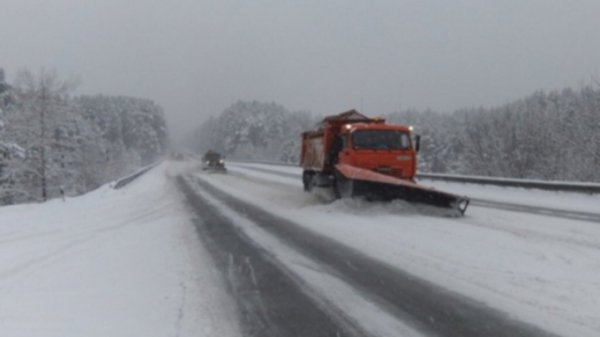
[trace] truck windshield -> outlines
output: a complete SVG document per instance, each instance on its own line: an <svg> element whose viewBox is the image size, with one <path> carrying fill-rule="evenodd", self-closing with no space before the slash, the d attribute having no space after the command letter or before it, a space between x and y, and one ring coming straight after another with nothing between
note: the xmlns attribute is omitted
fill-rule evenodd
<svg viewBox="0 0 600 337"><path fill-rule="evenodd" d="M213 152L209 152L205 154L204 159L205 161L216 162L220 160L221 158L220 154L218 153Z"/></svg>
<svg viewBox="0 0 600 337"><path fill-rule="evenodd" d="M352 144L355 149L371 149L394 150L408 149L410 146L410 138L408 132L393 130L357 130L352 133Z"/></svg>

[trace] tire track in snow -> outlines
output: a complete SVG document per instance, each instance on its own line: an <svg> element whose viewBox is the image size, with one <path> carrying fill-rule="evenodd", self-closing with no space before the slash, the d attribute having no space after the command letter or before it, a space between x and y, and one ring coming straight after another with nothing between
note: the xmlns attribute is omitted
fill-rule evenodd
<svg viewBox="0 0 600 337"><path fill-rule="evenodd" d="M257 245L223 215L213 208L180 177L178 183L198 217L195 222L200 239L204 243L214 260L216 265L220 269L228 288L238 305L240 324L245 336L267 337L308 336L322 337L337 336L369 336L345 317L337 315L321 303L314 301L297 281L282 269L269 253Z"/></svg>
<svg viewBox="0 0 600 337"><path fill-rule="evenodd" d="M402 320L410 319L410 323L417 329L436 336L499 336L512 337L555 336L547 332L528 324L511 319L507 314L470 299L444 289L373 259L335 241L323 237L292 222L274 215L258 207L244 202L213 187L207 183L199 181L200 186L238 212L298 251L336 271L348 284L370 296L373 300L393 313Z"/></svg>
<svg viewBox="0 0 600 337"><path fill-rule="evenodd" d="M69 252L89 242L102 238L106 235L117 230L131 226L139 226L141 221L145 219L152 219L171 206L167 204L147 213L141 213L115 224L103 227L84 227L85 230L77 233L68 235L68 241L63 244L55 246L48 250L34 254L33 256L22 262L7 269L0 271L0 289L4 287L3 283L15 278L31 269L37 269L41 265L61 258L68 255ZM55 231L56 234L44 233L48 236L53 235L58 237L62 231ZM33 235L28 239L37 238L38 236Z"/></svg>

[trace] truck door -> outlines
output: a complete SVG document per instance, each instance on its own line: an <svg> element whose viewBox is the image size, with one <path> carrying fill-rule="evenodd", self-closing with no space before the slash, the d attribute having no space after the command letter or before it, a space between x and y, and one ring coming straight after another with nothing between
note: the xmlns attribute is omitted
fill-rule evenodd
<svg viewBox="0 0 600 337"><path fill-rule="evenodd" d="M341 144L340 150L338 155L338 159L337 163L351 164L351 160L350 149L348 140L349 134L345 133L347 134L342 134L338 136L340 140Z"/></svg>

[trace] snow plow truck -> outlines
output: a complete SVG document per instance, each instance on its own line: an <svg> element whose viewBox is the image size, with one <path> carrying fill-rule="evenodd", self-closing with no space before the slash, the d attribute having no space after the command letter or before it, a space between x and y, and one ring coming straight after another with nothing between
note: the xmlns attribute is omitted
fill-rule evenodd
<svg viewBox="0 0 600 337"><path fill-rule="evenodd" d="M401 199L413 203L427 204L452 210L453 214L463 215L469 203L469 198L440 191L417 184L415 180L420 137L416 136L414 142L412 138L412 128L405 125L386 124L384 119L370 118L353 109L340 114L326 117L313 129L302 133L302 144L300 161L303 169L302 181L305 191L310 191L315 187L331 188L337 198L354 197L363 197L369 200L387 201Z"/></svg>
<svg viewBox="0 0 600 337"><path fill-rule="evenodd" d="M210 150L202 157L202 170L213 172L226 172L226 170L223 158L220 153Z"/></svg>

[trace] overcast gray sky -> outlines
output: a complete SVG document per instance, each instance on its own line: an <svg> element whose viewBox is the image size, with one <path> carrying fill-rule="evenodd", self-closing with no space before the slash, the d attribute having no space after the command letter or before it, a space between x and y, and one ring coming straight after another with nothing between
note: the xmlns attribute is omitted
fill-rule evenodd
<svg viewBox="0 0 600 337"><path fill-rule="evenodd" d="M451 111L461 107L498 105L529 94L538 89L550 90L570 86L577 87L600 75L600 0L242 0L0 0L0 63L11 80L19 68L55 68L64 79L73 75L81 77L80 93L120 94L151 98L163 106L173 126L196 126L209 115L215 115L238 99L278 102L293 110L308 110L322 114L336 113L352 107L361 108L368 114L378 114L402 108L431 108L442 111Z"/></svg>

